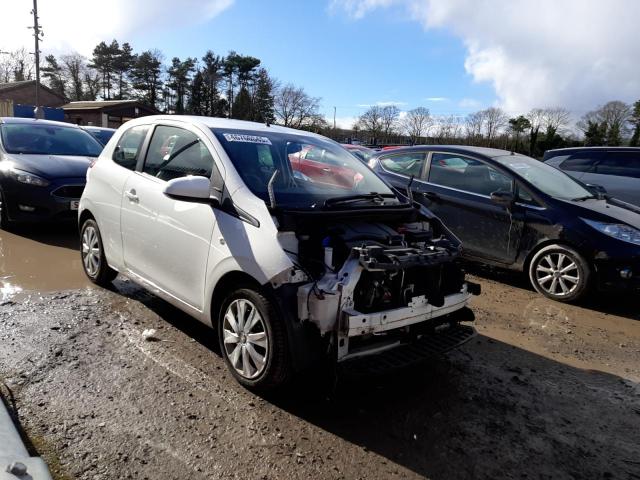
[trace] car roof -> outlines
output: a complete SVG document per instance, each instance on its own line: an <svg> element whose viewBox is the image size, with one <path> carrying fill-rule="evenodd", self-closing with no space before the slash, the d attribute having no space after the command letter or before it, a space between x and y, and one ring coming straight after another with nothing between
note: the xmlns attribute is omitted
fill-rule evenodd
<svg viewBox="0 0 640 480"><path fill-rule="evenodd" d="M636 151L640 150L640 147L624 146L584 146L580 147L571 147L555 149L546 150L545 155L549 153L557 153L581 151L595 151L616 150L620 150L624 151L628 150L632 151Z"/></svg>
<svg viewBox="0 0 640 480"><path fill-rule="evenodd" d="M114 132L117 130L113 128L104 127L90 126L81 126L79 127L85 130L104 131Z"/></svg>
<svg viewBox="0 0 640 480"><path fill-rule="evenodd" d="M491 158L500 156L511 155L511 151L499 149L484 147L457 145L415 145L417 146L405 147L400 147L384 151L375 152L374 157L376 157L387 154L395 154L399 152L410 151L435 150L452 153L473 154Z"/></svg>
<svg viewBox="0 0 640 480"><path fill-rule="evenodd" d="M228 129L243 130L268 133L271 132L285 133L295 135L301 135L326 138L322 136L314 133L276 125L240 120L212 117L188 115L154 115L137 118L128 122L124 125L133 125L142 123L167 121L182 122L198 125L208 128L217 129Z"/></svg>
<svg viewBox="0 0 640 480"><path fill-rule="evenodd" d="M0 117L0 124L42 124L56 126L74 128L79 128L77 125L69 123L49 120L29 118L13 117Z"/></svg>

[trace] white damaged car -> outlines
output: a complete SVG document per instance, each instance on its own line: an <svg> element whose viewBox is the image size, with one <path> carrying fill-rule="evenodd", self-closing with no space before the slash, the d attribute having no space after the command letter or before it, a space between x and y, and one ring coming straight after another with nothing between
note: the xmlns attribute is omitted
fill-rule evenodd
<svg viewBox="0 0 640 480"><path fill-rule="evenodd" d="M475 334L473 328L460 322L473 321L473 314L466 306L471 293L479 293L478 286L466 282L458 261L460 243L429 211L401 195L338 144L322 136L281 127L215 118L180 116L152 116L129 121L116 132L87 174L87 184L79 205L82 262L86 273L95 284L105 285L121 273L218 331L222 357L237 380L247 387L265 389L279 385L311 363L326 357L338 362L402 362L455 347Z"/></svg>

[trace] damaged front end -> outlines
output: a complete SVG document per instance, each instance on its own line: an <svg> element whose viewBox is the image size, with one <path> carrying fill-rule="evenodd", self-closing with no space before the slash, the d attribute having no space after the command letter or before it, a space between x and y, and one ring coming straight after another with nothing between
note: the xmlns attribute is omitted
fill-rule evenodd
<svg viewBox="0 0 640 480"><path fill-rule="evenodd" d="M295 268L272 279L272 285L277 291L282 285L296 286L294 317L300 322L313 324L338 362L421 341L446 329L458 327L461 321L473 321L473 314L466 306L471 294L479 294L479 286L465 282L464 272L459 264L460 243L438 219L425 210L409 207L373 212L283 212L278 218L280 244L293 261ZM467 336L456 333L458 341L448 347L453 347L471 337L475 330L466 326Z"/></svg>

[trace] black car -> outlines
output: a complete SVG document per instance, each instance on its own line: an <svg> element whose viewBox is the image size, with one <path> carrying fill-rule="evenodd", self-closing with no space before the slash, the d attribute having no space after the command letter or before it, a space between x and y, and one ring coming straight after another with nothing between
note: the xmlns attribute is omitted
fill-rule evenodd
<svg viewBox="0 0 640 480"><path fill-rule="evenodd" d="M86 182L86 172L91 163L100 153L103 147L93 136L75 125L52 121L17 118L0 118L0 228L7 228L11 222L37 222L45 220L68 219L76 219L79 200Z"/></svg>
<svg viewBox="0 0 640 480"><path fill-rule="evenodd" d="M616 198L635 205L640 206L640 147L577 147L545 151L543 161L564 171L568 174L584 183L603 187L606 193Z"/></svg>
<svg viewBox="0 0 640 480"><path fill-rule="evenodd" d="M640 208L601 195L557 169L529 157L502 150L459 146L418 146L376 153L370 161L370 167L398 189L406 192L409 183L413 198L435 213L463 241L464 255L467 259L527 272L534 288L547 297L562 301L575 301L584 296L593 284L603 289L638 288L640 284Z"/></svg>
<svg viewBox="0 0 640 480"><path fill-rule="evenodd" d="M88 132L96 138L102 145L106 145L108 141L109 141L116 131L116 129L103 127L87 126L81 126L82 129Z"/></svg>

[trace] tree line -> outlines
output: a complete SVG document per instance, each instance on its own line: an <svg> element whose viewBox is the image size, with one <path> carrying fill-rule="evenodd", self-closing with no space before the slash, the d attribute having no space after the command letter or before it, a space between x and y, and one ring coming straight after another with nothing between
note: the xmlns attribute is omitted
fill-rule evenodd
<svg viewBox="0 0 640 480"><path fill-rule="evenodd" d="M50 54L45 56L41 68L43 83L70 101L113 100L136 99L165 113L204 115L281 124L287 126L318 131L326 128L326 121L319 113L320 99L309 95L303 88L289 83L283 83L272 77L258 58L231 51L226 55L218 55L209 49L202 57L172 58L166 63L162 51L154 49L136 52L128 42L121 43L114 39L110 42L100 42L93 50L91 58L87 58L75 52L57 56ZM32 56L23 48L0 57L0 82L31 80L35 76Z"/></svg>
<svg viewBox="0 0 640 480"><path fill-rule="evenodd" d="M352 128L353 135L362 138L365 143L374 144L404 143L413 144L427 143L448 144L462 144L500 148L539 157L548 149L582 145L595 146L603 145L614 146L627 145L640 147L640 100L631 105L618 101L611 101L585 114L574 124L570 111L562 107L544 108L534 108L527 113L511 117L498 107L492 107L471 113L463 117L455 115L432 115L427 107L419 107L403 113L397 106L371 106L357 119Z"/></svg>
<svg viewBox="0 0 640 480"><path fill-rule="evenodd" d="M50 54L45 56L41 69L44 82L52 89L71 101L137 99L165 113L188 114L234 118L282 125L322 133L337 140L356 139L372 145L433 143L464 144L502 148L540 157L546 149L583 145L640 145L640 100L631 105L618 101L611 101L587 113L575 122L568 110L562 107L536 108L516 116L510 116L499 107L491 107L465 115L432 115L428 108L420 106L404 113L395 105L371 106L361 115L350 129L334 129L319 112L321 99L310 95L301 87L279 81L271 76L259 58L231 51L224 55L219 55L208 49L202 57L172 58L168 62L161 51L154 49L136 52L128 42L121 43L114 39L110 42L99 42L89 59L75 52L57 56ZM33 56L23 48L0 55L0 82L34 79Z"/></svg>

